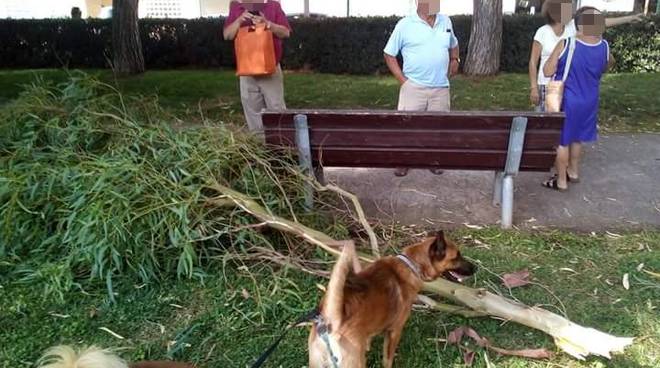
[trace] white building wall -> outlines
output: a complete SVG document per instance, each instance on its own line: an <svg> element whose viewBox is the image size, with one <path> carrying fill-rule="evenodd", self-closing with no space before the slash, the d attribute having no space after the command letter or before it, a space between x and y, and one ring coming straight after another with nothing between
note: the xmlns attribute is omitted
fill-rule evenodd
<svg viewBox="0 0 660 368"><path fill-rule="evenodd" d="M87 17L85 0L0 0L0 18L40 18L69 17L71 8L76 6L81 9L83 17ZM410 14L416 8L416 0L350 0L350 15L355 16L404 16ZM201 17L200 0L140 0L140 17L154 16L156 12L151 9L162 7L158 4L171 4L170 6L161 6L166 8L174 8L165 16L172 17L194 18ZM347 12L347 0L310 0L310 12L334 16L345 16ZM629 12L633 10L635 0L581 0L581 5L593 6L604 11L619 12ZM468 14L473 13L473 2L469 0L441 0L441 13L449 15ZM304 13L304 0L280 0L283 8L287 14ZM511 13L515 11L516 0L504 0L504 13ZM227 9L222 9L220 14L226 15Z"/></svg>
<svg viewBox="0 0 660 368"><path fill-rule="evenodd" d="M199 18L201 15L200 0L139 0L139 17L144 18L150 17L153 18Z"/></svg>
<svg viewBox="0 0 660 368"><path fill-rule="evenodd" d="M634 9L634 0L581 0L580 3L581 6L592 6L602 11L615 12L632 12Z"/></svg>
<svg viewBox="0 0 660 368"><path fill-rule="evenodd" d="M416 9L416 0L350 0L350 14L353 16L404 16L410 14ZM331 16L345 16L347 12L347 0L310 0L310 11L313 13L319 13ZM473 11L473 2L470 0L441 0L441 13L449 15L466 14L471 14ZM288 14L297 13L302 13L304 10L304 0L281 0L282 7ZM516 0L504 0L504 13L511 13L515 12L515 8Z"/></svg>
<svg viewBox="0 0 660 368"><path fill-rule="evenodd" d="M86 17L86 5L84 0L0 0L0 18L34 18L38 19L43 18L59 18L70 17L72 7L78 7L81 9L83 17Z"/></svg>

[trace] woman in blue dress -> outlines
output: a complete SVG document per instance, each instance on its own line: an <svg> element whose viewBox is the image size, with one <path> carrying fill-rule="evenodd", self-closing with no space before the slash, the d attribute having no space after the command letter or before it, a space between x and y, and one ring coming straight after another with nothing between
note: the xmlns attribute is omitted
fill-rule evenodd
<svg viewBox="0 0 660 368"><path fill-rule="evenodd" d="M547 188L563 191L567 190L569 182L575 183L579 181L579 161L581 156L583 143L597 141L597 135L600 83L602 76L614 62L610 52L608 43L602 37L605 27L605 21L602 13L594 7L583 7L576 13L575 22L577 29L577 35L574 41L570 40L560 42L555 49L544 67L544 74L548 77L553 77L557 80L561 80L567 65L569 66L568 76L564 84L563 107L566 116L562 132L555 165L556 175L542 184ZM570 45L574 42L574 49L571 62L568 62Z"/></svg>

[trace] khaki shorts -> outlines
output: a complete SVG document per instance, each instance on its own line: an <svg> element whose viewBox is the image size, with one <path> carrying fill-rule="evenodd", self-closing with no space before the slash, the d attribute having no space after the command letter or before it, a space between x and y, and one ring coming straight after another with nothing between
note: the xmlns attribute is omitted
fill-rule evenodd
<svg viewBox="0 0 660 368"><path fill-rule="evenodd" d="M408 80L400 87L398 110L405 111L428 111L449 112L451 107L450 88L434 88L422 86L411 81L412 80Z"/></svg>
<svg viewBox="0 0 660 368"><path fill-rule="evenodd" d="M240 76L240 93L246 121L250 131L260 135L263 135L263 125L261 113L263 109L276 110L286 110L284 98L283 79L282 68L278 65L276 72L272 75L261 77Z"/></svg>

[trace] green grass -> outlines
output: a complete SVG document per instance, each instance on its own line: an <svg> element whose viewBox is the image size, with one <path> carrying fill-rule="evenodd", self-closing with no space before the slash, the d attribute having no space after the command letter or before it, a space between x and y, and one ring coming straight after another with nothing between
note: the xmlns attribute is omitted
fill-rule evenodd
<svg viewBox="0 0 660 368"><path fill-rule="evenodd" d="M322 293L314 285L326 281L289 269L277 268L264 264L247 267L227 263L210 273L204 282L171 280L155 286L125 284L116 290L116 304L110 303L103 287L68 292L62 304L53 304L33 287L11 283L0 286L0 366L4 368L29 367L45 348L58 343L91 344L120 348L121 356L132 359L171 357L196 362L202 367L243 367L265 349L285 324L315 306ZM621 336L634 336L638 339L633 346L610 362L592 357L584 362L575 361L560 353L550 362L538 362L517 358L499 357L489 352L489 359L498 367L518 368L565 367L614 367L619 368L658 367L660 363L660 287L659 280L635 269L643 262L645 270L660 271L660 233L629 234L619 238L561 233L503 233L497 229L455 232L451 235L466 246L464 252L483 266L470 283L477 286L499 285L496 275L529 268L535 282L552 290L556 298L539 286L528 286L513 290L513 296L525 303L543 305L554 312L561 308L560 299L573 321ZM462 367L462 359L456 347L445 347L441 341L455 327L467 324L502 348L546 348L555 350L551 339L543 334L514 324L488 319L469 320L437 313L415 312L407 325L396 363L396 367ZM294 329L268 363L267 367L303 367L306 363L306 328ZM377 366L380 359L380 340L375 340L370 357L370 366ZM630 290L624 290L621 281L625 273L631 274ZM483 353L480 349L475 367L485 367ZM120 340L103 331L103 326L126 338ZM506 296L509 292L498 288Z"/></svg>
<svg viewBox="0 0 660 368"><path fill-rule="evenodd" d="M231 71L151 71L142 76L125 79L119 82L125 92L132 94L158 94L161 103L168 108L189 112L190 119L195 119L201 112L209 116L241 122L241 110L237 79ZM285 80L286 101L290 108L372 108L391 109L395 108L398 95L398 86L391 77L377 76L344 76L321 74L287 73ZM602 89L601 124L606 131L627 132L660 132L660 109L657 88L660 83L660 73L644 74L613 74L605 76ZM471 79L460 77L453 81L453 110L529 110L527 76L522 74L504 74L493 78ZM39 75L46 79L59 80L67 79L64 71L38 70L34 71L0 71L0 103L16 97L20 90L20 85L29 82ZM106 71L97 71L101 78L112 82L112 76Z"/></svg>
<svg viewBox="0 0 660 368"><path fill-rule="evenodd" d="M106 279L89 279L90 271L81 268L77 278L68 278L73 288L62 288L61 302L44 292L43 286L9 272L15 262L39 263L45 249L27 242L49 224L25 228L24 236L0 247L15 248L22 239L26 243L19 258L0 259L0 368L30 367L44 349L59 343L80 345L93 344L121 349L121 355L130 360L173 358L196 362L202 367L245 367L268 345L284 325L315 306L322 294L315 286L325 280L265 263L242 265L224 261L225 250L216 247L205 255L204 269L195 280L177 279L166 263L176 261L175 257L153 258L164 270L162 279L136 277L133 272L118 273L110 298ZM636 344L611 362L594 358L579 363L561 353L549 363L488 355L497 367L515 368L568 367L593 368L602 367L631 368L660 366L660 280L636 269L643 263L646 270L660 272L660 231L613 236L561 233L519 233L488 229L451 234L466 246L465 254L481 263L481 270L470 282L472 286L489 288L528 303L559 311L564 304L569 318L576 322L618 335L638 337ZM447 347L437 341L458 325L468 324L502 348L555 348L550 338L539 332L509 323L488 319L469 320L436 313L416 312L407 325L396 367L462 367L461 356L456 347ZM194 123L202 115L241 121L236 77L225 71L157 71L120 81L121 89L132 95L157 94L161 105L185 117L185 124ZM287 97L290 107L391 108L395 105L397 85L389 78L291 74L287 75ZM50 123L33 144L49 144L57 148L74 142L70 157L55 153L47 146L35 158L25 158L26 177L40 171L31 168L48 154L42 168L69 176L54 164L61 160L76 162L85 158L73 137L85 142L92 136L82 128L90 124L89 117L77 110L73 119L56 120L62 109L55 109L51 120L49 98L37 93L14 112L16 137L3 134L5 152L23 152L36 146L14 143L31 140L30 131L42 126L33 122L34 116L41 115ZM660 74L608 76L604 89L604 109L618 118L607 123L612 130L657 130L658 108L653 89ZM478 82L458 78L454 85L455 109L526 109L525 76L506 75ZM0 71L0 104L17 97L20 85L39 77L54 81L66 81L66 73L59 71ZM295 329L272 358L268 367L303 367L306 363L306 329ZM530 269L537 284L513 290L513 296L501 288L495 275L523 269ZM253 166L241 162L254 159L252 155L233 160L237 175L232 183L240 190L259 192ZM265 243L274 238L273 233L259 233L245 230L236 233L231 243L236 249L249 242ZM145 253L138 240L150 231L136 233L128 226L121 231L138 243L134 249L112 258L118 262L139 261L138 254ZM219 140L220 149L211 144L191 143L202 157L227 160L226 145ZM100 255L71 252L71 244L58 241L48 252L72 256L74 264ZM84 216L93 206L69 207L62 200L58 217ZM62 105L69 109L68 100L94 107L91 99L71 94L77 90L68 88ZM152 165L180 162L166 157L167 150L161 147L147 161ZM273 210L280 194L274 186L252 196L272 198L266 204ZM31 213L23 208L3 219L8 226L25 224L21 217ZM59 263L39 277L57 279L58 274L67 270L67 264ZM118 218L116 210L99 211L99 223L107 224ZM231 212L231 225L244 225L253 221L248 215ZM323 230L346 233L338 214ZM129 185L133 189L119 189L123 194L140 189L124 176L112 186ZM371 366L377 366L381 349L377 339L370 355ZM107 205L121 206L123 202L112 199L113 190L102 190ZM165 184L150 179L158 200ZM78 245L92 249L100 243L81 238ZM48 196L36 195L35 189L28 191L49 209ZM166 139L163 146L176 151L185 147ZM621 278L630 273L631 290L623 289ZM301 221L321 227L312 217L321 215L301 216ZM484 351L480 351L476 366L484 367ZM115 338L101 328L108 328L126 339ZM161 134L146 134L159 145ZM98 71L100 78L111 80L108 72ZM635 95L619 96L614 87ZM286 190L292 202L301 196ZM64 187L77 195L86 190ZM67 139L57 139L59 131L67 133ZM78 223L86 228L90 222L85 218ZM158 224L145 228L158 233ZM135 145L140 136L126 138ZM190 170L188 160L178 164ZM231 175L218 173L228 181ZM136 115L149 115L149 109Z"/></svg>

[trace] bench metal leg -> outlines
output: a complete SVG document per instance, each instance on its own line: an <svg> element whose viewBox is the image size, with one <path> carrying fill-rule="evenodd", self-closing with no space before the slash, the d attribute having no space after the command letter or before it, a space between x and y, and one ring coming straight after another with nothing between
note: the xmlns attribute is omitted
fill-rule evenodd
<svg viewBox="0 0 660 368"><path fill-rule="evenodd" d="M501 194L502 198L501 205L501 225L503 229L511 229L513 224L513 215L514 193L514 185L513 176L508 175L503 178L502 183L502 190Z"/></svg>
<svg viewBox="0 0 660 368"><path fill-rule="evenodd" d="M523 154L526 130L528 121L527 117L517 117L513 119L509 142L506 165L503 175L501 190L501 225L503 229L511 229L513 225L514 189L514 176L518 174Z"/></svg>
<svg viewBox="0 0 660 368"><path fill-rule="evenodd" d="M494 179L493 200L493 204L494 206L498 206L501 204L502 200L502 181L505 173L497 171L499 172L495 172Z"/></svg>
<svg viewBox="0 0 660 368"><path fill-rule="evenodd" d="M304 175L310 176L314 171L312 164L311 147L307 117L306 115L295 115L294 120L296 131L296 144L298 149L299 159L299 163ZM309 212L313 207L313 197L314 189L312 185L306 182L304 190L305 207Z"/></svg>

